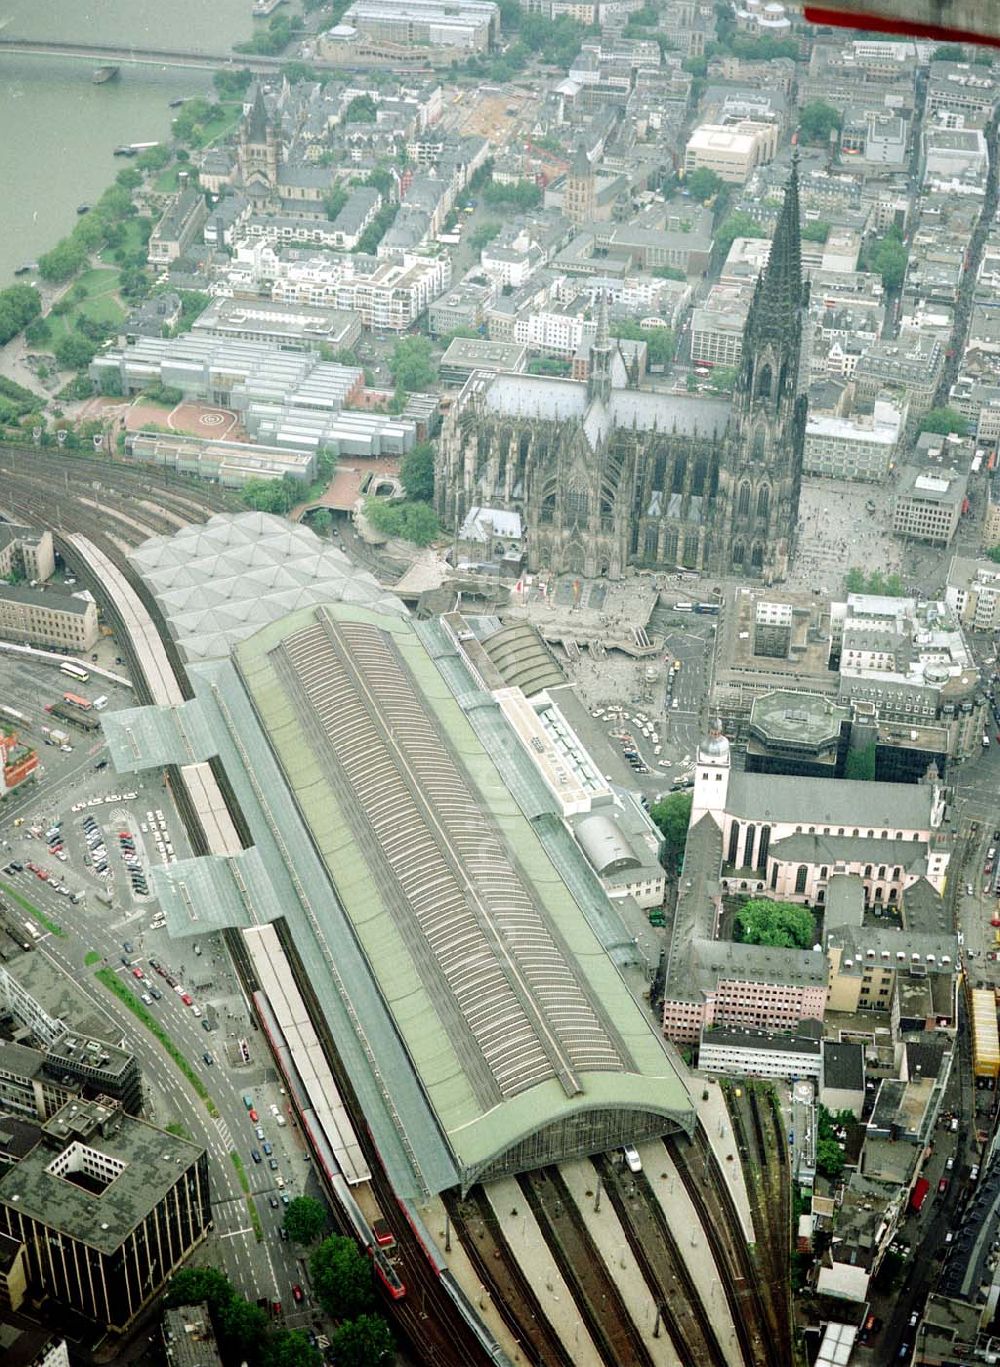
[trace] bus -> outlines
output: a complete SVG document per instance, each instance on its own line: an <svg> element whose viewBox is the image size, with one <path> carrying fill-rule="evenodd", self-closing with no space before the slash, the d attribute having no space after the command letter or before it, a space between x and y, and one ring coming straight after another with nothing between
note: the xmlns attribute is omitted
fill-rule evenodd
<svg viewBox="0 0 1000 1367"><path fill-rule="evenodd" d="M90 673L74 663L68 661L61 664L60 668L63 673L79 682L84 683L88 682L90 677Z"/></svg>
<svg viewBox="0 0 1000 1367"><path fill-rule="evenodd" d="M89 711L93 708L91 701L79 695L67 692L63 696L63 701L69 705L78 708L83 711Z"/></svg>
<svg viewBox="0 0 1000 1367"><path fill-rule="evenodd" d="M17 724L22 727L26 727L31 725L29 718L24 714L12 707L0 704L0 717Z"/></svg>
<svg viewBox="0 0 1000 1367"><path fill-rule="evenodd" d="M927 1178L920 1178L916 1183L911 1194L910 1201L910 1208L915 1213L919 1213L922 1207L930 1189L930 1184Z"/></svg>
<svg viewBox="0 0 1000 1367"><path fill-rule="evenodd" d="M695 604L693 609L696 614L711 615L718 615L720 610L720 604L713 602L700 602Z"/></svg>

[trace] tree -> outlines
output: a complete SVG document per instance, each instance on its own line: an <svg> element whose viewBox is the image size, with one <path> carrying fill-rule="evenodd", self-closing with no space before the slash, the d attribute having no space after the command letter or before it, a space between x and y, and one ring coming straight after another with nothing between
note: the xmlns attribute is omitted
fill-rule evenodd
<svg viewBox="0 0 1000 1367"><path fill-rule="evenodd" d="M347 106L344 116L345 123L360 122L369 123L375 121L377 114L377 105L372 96L366 93L354 97Z"/></svg>
<svg viewBox="0 0 1000 1367"><path fill-rule="evenodd" d="M864 258L868 269L881 275L884 288L888 291L897 291L901 286L904 279L908 258L908 254L898 229L892 226L883 237L875 239L869 246Z"/></svg>
<svg viewBox="0 0 1000 1367"><path fill-rule="evenodd" d="M932 58L933 61L939 61L962 62L966 60L964 48L958 44L946 44L937 47L934 51Z"/></svg>
<svg viewBox="0 0 1000 1367"><path fill-rule="evenodd" d="M394 222L399 210L399 203L390 202L383 204L362 234L353 250L356 254L373 254L390 226Z"/></svg>
<svg viewBox="0 0 1000 1367"><path fill-rule="evenodd" d="M857 593L863 593L865 590L866 578L864 570L858 567L851 567L848 572L845 579L845 585L848 592Z"/></svg>
<svg viewBox="0 0 1000 1367"><path fill-rule="evenodd" d="M488 221L476 228L468 239L470 247L475 251L480 251L502 231L502 225L495 221Z"/></svg>
<svg viewBox="0 0 1000 1367"><path fill-rule="evenodd" d="M166 1306L181 1306L206 1302L214 1319L232 1299L235 1293L226 1275L215 1267L191 1267L180 1270L171 1277L166 1290Z"/></svg>
<svg viewBox="0 0 1000 1367"><path fill-rule="evenodd" d="M850 780L871 781L875 779L876 773L876 765L875 742L858 749L850 749L846 757L845 778Z"/></svg>
<svg viewBox="0 0 1000 1367"><path fill-rule="evenodd" d="M241 487L240 494L243 501L249 508L281 515L288 512L295 501L295 494L282 479L250 479Z"/></svg>
<svg viewBox="0 0 1000 1367"><path fill-rule="evenodd" d="M987 552L988 558L995 563L1000 563L1000 545L990 548Z"/></svg>
<svg viewBox="0 0 1000 1367"><path fill-rule="evenodd" d="M86 253L83 248L69 239L63 239L49 252L39 258L39 273L43 279L51 283L61 283L71 278L80 270L86 259Z"/></svg>
<svg viewBox="0 0 1000 1367"><path fill-rule="evenodd" d="M717 393L732 393L739 375L738 367L715 366L705 383L708 389Z"/></svg>
<svg viewBox="0 0 1000 1367"><path fill-rule="evenodd" d="M736 914L736 925L744 943L793 948L809 948L814 943L815 931L813 916L807 908L791 903L773 901L767 898L753 898L746 902Z"/></svg>
<svg viewBox="0 0 1000 1367"><path fill-rule="evenodd" d="M827 1107L820 1105L818 1114L816 1159L818 1171L829 1180L836 1181L842 1173L845 1163L845 1157L835 1130L856 1124L856 1118L851 1111L830 1112Z"/></svg>
<svg viewBox="0 0 1000 1367"><path fill-rule="evenodd" d="M484 202L489 205L508 205L524 210L537 206L542 201L542 191L533 181L522 179L513 183L503 183L491 182L483 187L482 194Z"/></svg>
<svg viewBox="0 0 1000 1367"><path fill-rule="evenodd" d="M831 224L825 221L813 221L802 224L801 231L801 239L808 241L825 243L829 235Z"/></svg>
<svg viewBox="0 0 1000 1367"><path fill-rule="evenodd" d="M141 171L135 167L128 166L121 169L116 176L116 184L125 189L130 191L139 187L143 181L143 177Z"/></svg>
<svg viewBox="0 0 1000 1367"><path fill-rule="evenodd" d="M711 198L720 192L725 186L725 182L714 172L707 168L697 168L686 175L684 184L694 198L703 201Z"/></svg>
<svg viewBox="0 0 1000 1367"><path fill-rule="evenodd" d="M674 335L671 329L665 326L661 327L644 328L631 320L614 322L611 326L610 331L613 337L646 342L649 362L653 365L668 365L673 359L675 348Z"/></svg>
<svg viewBox="0 0 1000 1367"><path fill-rule="evenodd" d="M693 795L689 791L667 795L651 807L650 816L661 832L664 838L663 860L666 867L678 867L683 858L693 801Z"/></svg>
<svg viewBox="0 0 1000 1367"><path fill-rule="evenodd" d="M820 99L807 101L800 112L799 125L801 136L808 142L824 144L828 142L831 131L840 129L843 117L836 108Z"/></svg>
<svg viewBox="0 0 1000 1367"><path fill-rule="evenodd" d="M39 316L41 312L41 299L36 289L28 285L16 284L0 291L0 347L7 342Z"/></svg>
<svg viewBox="0 0 1000 1367"><path fill-rule="evenodd" d="M334 1358L339 1367L376 1367L387 1360L393 1352L393 1340L388 1326L385 1320L375 1315L362 1315L333 1332L331 1336L331 1346Z"/></svg>
<svg viewBox="0 0 1000 1367"><path fill-rule="evenodd" d="M308 1196L301 1196L293 1199L285 1209L284 1226L290 1238L299 1244L313 1244L323 1232L327 1221L327 1209L323 1203Z"/></svg>
<svg viewBox="0 0 1000 1367"><path fill-rule="evenodd" d="M229 1351L225 1356L230 1362L235 1358L255 1358L268 1329L268 1317L263 1309L240 1296L234 1294L229 1302L220 1309L217 1317L213 1316L216 1331Z"/></svg>
<svg viewBox="0 0 1000 1367"><path fill-rule="evenodd" d="M944 406L931 409L921 417L918 429L920 433L927 432L944 435L955 434L962 436L967 434L969 425L966 419L952 407Z"/></svg>
<svg viewBox="0 0 1000 1367"><path fill-rule="evenodd" d="M816 1155L816 1166L818 1173L829 1180L834 1182L838 1180L842 1174L845 1162L844 1153L835 1139L824 1137L817 1140Z"/></svg>
<svg viewBox="0 0 1000 1367"><path fill-rule="evenodd" d="M237 99L247 90L253 79L253 74L247 67L236 71L225 69L217 71L213 74L213 84L221 99Z"/></svg>
<svg viewBox="0 0 1000 1367"><path fill-rule="evenodd" d="M651 269L650 274L656 278L686 282L687 277L684 271L678 267L668 266L658 266Z"/></svg>
<svg viewBox="0 0 1000 1367"><path fill-rule="evenodd" d="M715 233L714 248L720 261L725 259L733 242L737 237L764 238L770 236L765 228L744 211L739 210L729 214Z"/></svg>
<svg viewBox="0 0 1000 1367"><path fill-rule="evenodd" d="M332 222L338 217L348 200L348 190L343 186L337 185L323 198L323 204L328 220Z"/></svg>
<svg viewBox="0 0 1000 1367"><path fill-rule="evenodd" d="M569 375L572 367L570 361L560 358L548 356L539 356L531 359L528 366L527 373L537 375L556 377L565 377Z"/></svg>
<svg viewBox="0 0 1000 1367"><path fill-rule="evenodd" d="M389 358L390 371L397 386L409 392L428 388L434 382L436 372L432 359L432 351L431 344L427 338L420 336L405 337L396 342Z"/></svg>
<svg viewBox="0 0 1000 1367"><path fill-rule="evenodd" d="M321 1367L323 1359L318 1349L313 1347L304 1333L298 1330L273 1332L270 1336L263 1355L264 1367Z"/></svg>
<svg viewBox="0 0 1000 1367"><path fill-rule="evenodd" d="M430 503L434 500L434 448L430 441L419 442L403 459L400 468L401 480L409 498Z"/></svg>
<svg viewBox="0 0 1000 1367"><path fill-rule="evenodd" d="M64 369L81 370L90 364L97 350L96 344L77 330L58 339L53 348L53 352L60 367Z"/></svg>
<svg viewBox="0 0 1000 1367"><path fill-rule="evenodd" d="M360 1253L353 1239L335 1234L322 1242L310 1257L310 1271L314 1293L327 1312L337 1319L353 1318L374 1306L370 1262Z"/></svg>

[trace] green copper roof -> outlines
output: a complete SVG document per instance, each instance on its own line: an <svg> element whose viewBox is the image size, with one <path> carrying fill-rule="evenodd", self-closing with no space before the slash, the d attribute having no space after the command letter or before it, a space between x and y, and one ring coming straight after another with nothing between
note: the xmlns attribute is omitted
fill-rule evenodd
<svg viewBox="0 0 1000 1367"><path fill-rule="evenodd" d="M466 1180L503 1162L503 1156L551 1128L555 1150L591 1151L627 1136L608 1116L647 1134L689 1124L693 1106L648 1014L636 1001L408 620L344 603L302 610L266 627L236 649L236 663L331 880ZM587 1144L586 1112L603 1139Z"/></svg>

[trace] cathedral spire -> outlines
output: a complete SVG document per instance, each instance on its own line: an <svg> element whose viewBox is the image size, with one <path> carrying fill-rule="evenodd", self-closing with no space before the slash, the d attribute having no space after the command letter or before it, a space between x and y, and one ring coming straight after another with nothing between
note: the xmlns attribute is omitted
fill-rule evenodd
<svg viewBox="0 0 1000 1367"><path fill-rule="evenodd" d="M798 187L798 152L796 147L793 151L791 172L772 242L769 260L751 311L754 316L748 321L754 326L753 337L758 344L766 339L779 343L788 338L796 327L803 296L801 261L800 214Z"/></svg>
<svg viewBox="0 0 1000 1367"><path fill-rule="evenodd" d="M610 397L612 350L609 333L607 291L602 286L599 293L595 338L590 350L590 363L588 387L590 399L606 400Z"/></svg>

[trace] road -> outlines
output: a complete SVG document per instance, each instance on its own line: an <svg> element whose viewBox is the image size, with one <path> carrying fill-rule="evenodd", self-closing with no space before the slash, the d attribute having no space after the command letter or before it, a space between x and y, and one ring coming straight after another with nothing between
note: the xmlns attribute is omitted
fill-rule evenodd
<svg viewBox="0 0 1000 1367"><path fill-rule="evenodd" d="M27 869L0 877L62 929L63 935L44 934L36 949L75 984L109 1025L109 1033L135 1051L143 1071L146 1118L161 1126L177 1123L208 1152L215 1232L195 1256L195 1261L222 1267L242 1294L281 1303L285 1324L311 1326L311 1305L295 1306L290 1288L309 1283L295 1246L278 1237L284 1210L276 1180L280 1174L290 1199L308 1189L319 1195L299 1134L290 1118L279 1128L269 1108L287 1105L261 1035L256 1031L219 937L200 937L198 954L193 941L171 941L165 929L150 929L157 907L154 897L133 895L116 832L129 828L146 871L161 861L146 813L163 811L167 838L179 859L189 854L184 829L158 772L131 779L94 767L105 752L101 738L75 742L71 755L40 745L45 771L40 782L9 798L0 811L1 861L35 862L54 876L44 883ZM206 1086L219 1115L214 1119L161 1047L119 1000L92 976L99 966L111 967L139 996L152 983L162 995L147 1006ZM0 656L0 695L34 722L36 741L45 704L71 683L54 668ZM113 905L107 908L96 895L104 885L89 864L82 821L89 814L105 832ZM27 833L31 824L48 824L61 819L65 863ZM230 1151L241 1157L265 1233L257 1243ZM244 1107L243 1094L251 1095L279 1169L272 1171ZM153 959L189 989L201 1014L197 1016L150 966ZM88 895L79 907L53 889L56 881ZM129 691L102 686L114 707L132 705ZM104 802L105 796L135 791L135 801ZM248 1041L249 1062L241 1058L239 1039ZM71 807L99 799L75 814ZM262 1163L252 1161L251 1149L261 1152ZM82 687L93 696L94 681Z"/></svg>

